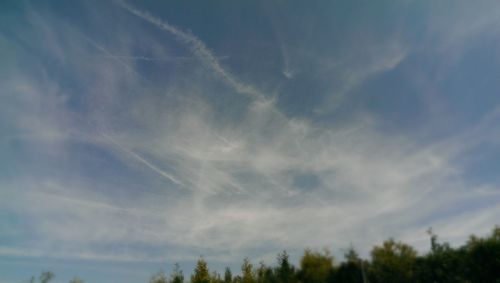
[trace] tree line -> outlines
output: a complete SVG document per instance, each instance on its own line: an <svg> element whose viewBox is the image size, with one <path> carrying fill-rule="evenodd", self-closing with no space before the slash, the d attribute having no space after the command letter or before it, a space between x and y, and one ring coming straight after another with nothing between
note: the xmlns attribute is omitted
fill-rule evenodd
<svg viewBox="0 0 500 283"><path fill-rule="evenodd" d="M429 229L430 241L430 252L419 256L415 248L402 242L389 239L371 249L370 259L361 259L353 247L347 250L342 261L337 262L327 250L321 252L309 250L305 250L297 267L290 262L288 253L284 251L278 254L276 265L270 266L262 262L255 266L247 257L243 261L240 272L235 276L228 266L223 274L209 270L207 262L201 257L197 262L190 278L185 277L179 265L175 264L173 269L168 276L164 271L159 271L150 278L149 283L286 283L409 283L456 283L462 282L479 283L500 283L500 227L495 227L491 233L484 237L471 236L464 245L454 248L445 242L441 243L433 232ZM47 283L55 276L50 272L44 272L39 278L39 282ZM78 278L74 278L69 283L83 283L84 281ZM31 283L36 282L33 276Z"/></svg>

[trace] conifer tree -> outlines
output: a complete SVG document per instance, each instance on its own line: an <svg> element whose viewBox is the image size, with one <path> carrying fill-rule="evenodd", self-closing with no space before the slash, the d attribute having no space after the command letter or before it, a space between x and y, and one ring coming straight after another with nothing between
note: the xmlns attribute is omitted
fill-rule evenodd
<svg viewBox="0 0 500 283"><path fill-rule="evenodd" d="M210 283L210 275L207 263L203 258L200 258L197 262L196 266L193 273L191 277L191 283Z"/></svg>

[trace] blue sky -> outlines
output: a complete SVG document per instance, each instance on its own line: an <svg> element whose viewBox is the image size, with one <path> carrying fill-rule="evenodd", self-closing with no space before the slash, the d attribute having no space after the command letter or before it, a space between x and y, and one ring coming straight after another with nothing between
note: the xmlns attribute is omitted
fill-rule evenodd
<svg viewBox="0 0 500 283"><path fill-rule="evenodd" d="M305 248L328 248L340 259L343 250L352 244L366 257L371 246L389 237L400 239L425 252L428 248L427 228L431 226L441 239L461 245L471 233L484 234L497 224L500 213L500 79L500 1L402 1L205 1L3 1L0 5L0 256L0 283L21 282L45 269L56 272L56 282L66 282L76 274L90 282L144 282L161 267L167 271L178 261L188 275L196 259L203 254L213 269L220 270L227 264L237 270L242 258L273 264L276 253L286 248L295 260Z"/></svg>

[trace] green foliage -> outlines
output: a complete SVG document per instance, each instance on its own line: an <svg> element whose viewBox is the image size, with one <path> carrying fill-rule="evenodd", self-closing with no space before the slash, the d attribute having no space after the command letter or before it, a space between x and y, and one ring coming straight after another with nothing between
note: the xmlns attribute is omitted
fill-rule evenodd
<svg viewBox="0 0 500 283"><path fill-rule="evenodd" d="M70 283L83 283L85 282L81 279L77 277L75 277L68 282Z"/></svg>
<svg viewBox="0 0 500 283"><path fill-rule="evenodd" d="M156 274L152 276L149 282L150 283L168 283L167 277L166 276L163 270L158 271Z"/></svg>
<svg viewBox="0 0 500 283"><path fill-rule="evenodd" d="M382 244L382 246L375 246L371 252L372 260L370 271L371 277L370 281L383 283L384 282L402 283L412 281L414 271L413 269L417 254L415 250L409 245L389 239Z"/></svg>
<svg viewBox="0 0 500 283"><path fill-rule="evenodd" d="M210 276L210 283L221 283L225 282L221 279L221 277L219 273L214 271Z"/></svg>
<svg viewBox="0 0 500 283"><path fill-rule="evenodd" d="M290 283L297 282L296 278L295 269L291 263L289 261L289 256L285 250L277 256L278 265L275 270L276 282L281 283Z"/></svg>
<svg viewBox="0 0 500 283"><path fill-rule="evenodd" d="M342 262L334 273L330 282L360 283L363 282L364 273L364 268L367 264L360 259L357 253L353 247L350 247L348 251L344 254L345 262Z"/></svg>
<svg viewBox="0 0 500 283"><path fill-rule="evenodd" d="M39 277L39 279L40 283L46 283L50 281L54 278L54 273L50 271L43 271Z"/></svg>
<svg viewBox="0 0 500 283"><path fill-rule="evenodd" d="M490 236L485 238L479 238L472 236L465 246L465 249L468 256L466 263L468 267L467 271L468 273L468 278L474 278L474 282L494 282L490 280L494 278L499 282L500 280L500 227L496 226L493 230Z"/></svg>
<svg viewBox="0 0 500 283"><path fill-rule="evenodd" d="M439 243L437 235L433 234L431 229L429 232L431 239L431 252L423 257L417 258L414 268L416 273L415 276L417 282L436 282L451 283L466 282L465 270L467 269L465 262L466 255L464 249L453 249L446 243Z"/></svg>
<svg viewBox="0 0 500 283"><path fill-rule="evenodd" d="M330 281L335 282L355 283L359 283L363 282L363 278L362 271L360 263L352 262L344 262L340 264L340 265L333 275L333 279Z"/></svg>
<svg viewBox="0 0 500 283"><path fill-rule="evenodd" d="M276 282L276 279L274 275L273 270L272 268L267 266L262 262L261 262L259 267L257 270L257 282L260 283L272 283Z"/></svg>
<svg viewBox="0 0 500 283"><path fill-rule="evenodd" d="M351 246L344 255L346 262L359 262L360 260L359 256L355 249Z"/></svg>
<svg viewBox="0 0 500 283"><path fill-rule="evenodd" d="M242 275L242 283L255 283L255 280L253 270L253 266L249 260L248 258L245 258L241 267Z"/></svg>
<svg viewBox="0 0 500 283"><path fill-rule="evenodd" d="M170 276L170 282L173 283L184 283L184 276L179 264L177 263L175 263L172 272Z"/></svg>
<svg viewBox="0 0 500 283"><path fill-rule="evenodd" d="M333 258L330 254L329 251L325 250L324 253L314 252L310 250L305 250L304 254L301 259L300 264L300 270L298 276L301 282L306 283L322 283L327 282L333 271Z"/></svg>
<svg viewBox="0 0 500 283"><path fill-rule="evenodd" d="M261 261L259 266L256 270L256 278L258 283L265 282L264 280L267 269L268 269L266 265ZM272 274L272 269L271 272Z"/></svg>
<svg viewBox="0 0 500 283"><path fill-rule="evenodd" d="M233 279L232 273L229 267L227 267L225 268L224 277L224 283L232 283Z"/></svg>
<svg viewBox="0 0 500 283"><path fill-rule="evenodd" d="M334 260L328 251L320 252L305 250L300 260L300 268L296 269L290 262L289 256L285 251L277 255L277 266L266 266L262 261L256 269L246 257L241 267L241 275L233 276L230 269L226 267L223 278L216 272L210 273L206 262L203 258L199 259L191 277L191 283L367 283L404 283L500 283L500 227L495 227L489 236L481 238L472 235L465 245L454 249L447 243L438 242L438 237L429 230L431 250L426 255L418 256L414 248L406 244L389 239L379 246L375 246L371 252L371 261L361 259L352 246L344 255L345 260L338 265L334 265ZM184 283L184 276L179 265L175 264L169 280L162 270L151 277L149 283ZM54 273L44 270L38 278L39 283L49 283L54 277ZM84 281L76 277L68 283L83 283ZM28 282L35 283L37 278L33 276Z"/></svg>
<svg viewBox="0 0 500 283"><path fill-rule="evenodd" d="M210 283L210 275L207 263L203 258L200 258L197 262L196 266L193 273L191 277L191 283Z"/></svg>

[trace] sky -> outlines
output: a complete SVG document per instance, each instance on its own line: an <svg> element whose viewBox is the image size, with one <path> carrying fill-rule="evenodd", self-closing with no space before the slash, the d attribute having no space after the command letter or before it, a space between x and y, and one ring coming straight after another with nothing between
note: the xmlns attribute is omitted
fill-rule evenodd
<svg viewBox="0 0 500 283"><path fill-rule="evenodd" d="M330 250L338 261L351 244L366 258L372 246L392 237L413 245L423 254L429 249L428 228L453 245L463 244L470 234L485 235L500 221L500 21L500 1L403 0L357 1L151 1L19 1L9 0L0 2L0 283L20 283L46 269L56 273L55 283L62 283L77 275L89 282L146 282L160 267L168 272L178 262L188 276L197 258L203 256L214 271L229 266L237 273L243 258L273 264L277 253L286 249L295 263L305 248Z"/></svg>

